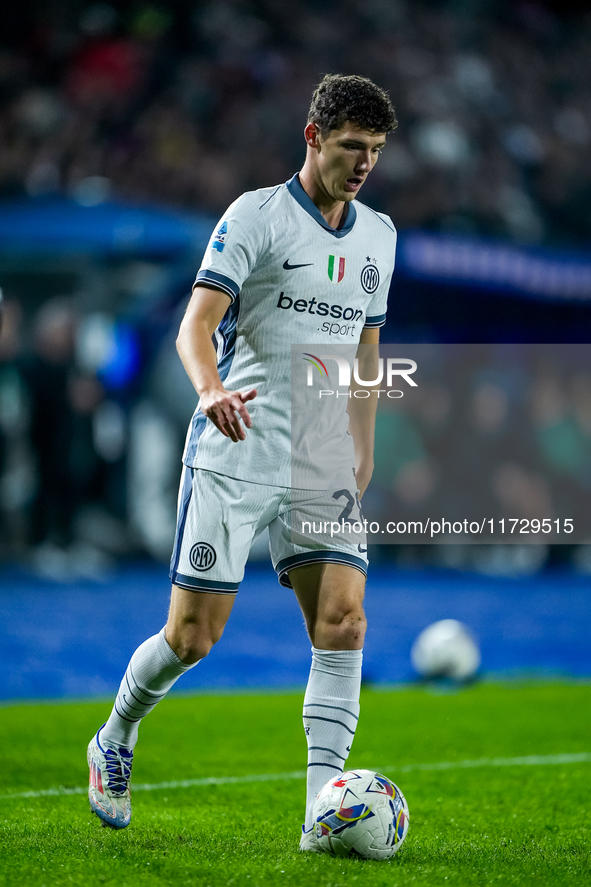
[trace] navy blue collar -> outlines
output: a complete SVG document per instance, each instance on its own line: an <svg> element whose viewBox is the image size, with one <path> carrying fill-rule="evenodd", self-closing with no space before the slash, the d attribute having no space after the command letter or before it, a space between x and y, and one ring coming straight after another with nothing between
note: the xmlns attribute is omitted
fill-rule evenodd
<svg viewBox="0 0 591 887"><path fill-rule="evenodd" d="M337 238L344 237L352 229L356 219L356 209L353 201L347 203L348 212L343 226L338 229L331 228L301 184L297 172L286 184L291 194L304 210L327 231Z"/></svg>

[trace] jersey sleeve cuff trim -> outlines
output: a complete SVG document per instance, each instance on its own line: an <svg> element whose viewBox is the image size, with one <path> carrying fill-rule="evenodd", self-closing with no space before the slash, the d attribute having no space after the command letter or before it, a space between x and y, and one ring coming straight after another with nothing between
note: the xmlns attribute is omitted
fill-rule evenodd
<svg viewBox="0 0 591 887"><path fill-rule="evenodd" d="M383 326L386 322L386 313L380 315L374 316L367 316L363 327L379 327Z"/></svg>
<svg viewBox="0 0 591 887"><path fill-rule="evenodd" d="M191 591L202 592L208 592L220 594L235 594L239 588L239 583L225 582L214 580L207 580L196 577L184 575L176 571L171 571L170 578L173 584Z"/></svg>
<svg viewBox="0 0 591 887"><path fill-rule="evenodd" d="M275 568L279 582L283 587L292 588L292 585L289 579L289 571L294 568L305 564L320 563L335 563L344 564L357 569L367 577L367 560L343 551L319 550L304 552L285 558L278 562Z"/></svg>
<svg viewBox="0 0 591 887"><path fill-rule="evenodd" d="M230 296L233 301L239 295L240 287L230 278L217 272L207 269L203 269L198 272L194 285L203 284L210 284L216 288L221 290Z"/></svg>

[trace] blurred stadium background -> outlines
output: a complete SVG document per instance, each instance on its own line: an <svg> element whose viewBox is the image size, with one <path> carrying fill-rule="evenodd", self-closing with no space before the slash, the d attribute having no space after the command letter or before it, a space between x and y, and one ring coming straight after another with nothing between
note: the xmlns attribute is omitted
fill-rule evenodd
<svg viewBox="0 0 591 887"><path fill-rule="evenodd" d="M182 443L196 397L175 353L174 338L205 243L218 216L240 192L288 179L304 160L302 129L313 87L325 72L362 73L389 90L401 122L362 194L364 202L391 215L401 235L384 342L587 343L591 340L591 14L569 2L349 0L257 0L116 4L31 0L0 9L0 284L4 295L0 361L0 698L110 694L135 646L163 622ZM425 545L378 546L373 553L367 608L375 626L369 636L368 681L412 680L408 653L414 636L432 620L449 617L463 619L481 638L484 672L589 675L591 546ZM305 682L308 653L295 604L276 584L260 540L225 639L206 667L191 672L191 686L293 685ZM585 495L591 486L591 365L564 379L559 366L528 384L539 393L529 420L541 478L549 472ZM388 482L399 496L428 495L428 486L403 457L392 465L392 417L384 413L378 419L376 493ZM507 429L513 418L502 406L512 380L472 379L474 423L492 411L495 435ZM294 646L275 641L292 619Z"/></svg>

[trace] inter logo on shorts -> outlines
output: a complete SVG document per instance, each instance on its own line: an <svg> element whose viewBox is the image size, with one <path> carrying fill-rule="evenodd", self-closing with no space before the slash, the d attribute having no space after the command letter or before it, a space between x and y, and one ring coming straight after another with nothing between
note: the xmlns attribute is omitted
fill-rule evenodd
<svg viewBox="0 0 591 887"><path fill-rule="evenodd" d="M345 270L345 257L333 255L329 255L328 262L328 276L332 283L336 284L340 283L344 276Z"/></svg>
<svg viewBox="0 0 591 887"><path fill-rule="evenodd" d="M366 293L373 294L378 288L380 280L378 269L375 265L369 264L364 267L361 273L361 284Z"/></svg>
<svg viewBox="0 0 591 887"><path fill-rule="evenodd" d="M215 564L217 557L215 550L209 543L201 542L194 545L191 549L189 559L193 568L198 571L207 571Z"/></svg>

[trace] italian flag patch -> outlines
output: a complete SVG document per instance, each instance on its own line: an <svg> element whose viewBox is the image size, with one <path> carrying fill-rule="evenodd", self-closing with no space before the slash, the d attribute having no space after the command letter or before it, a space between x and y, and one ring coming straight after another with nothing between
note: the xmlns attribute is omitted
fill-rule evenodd
<svg viewBox="0 0 591 887"><path fill-rule="evenodd" d="M329 255L328 262L328 275L331 282L335 284L340 283L344 276L345 270L345 257L333 255Z"/></svg>

